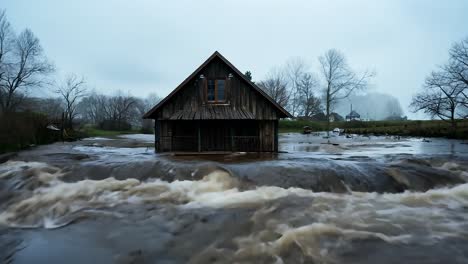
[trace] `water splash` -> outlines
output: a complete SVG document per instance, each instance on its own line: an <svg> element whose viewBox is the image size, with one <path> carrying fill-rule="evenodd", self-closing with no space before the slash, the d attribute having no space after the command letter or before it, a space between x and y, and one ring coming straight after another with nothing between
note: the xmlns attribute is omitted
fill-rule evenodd
<svg viewBox="0 0 468 264"><path fill-rule="evenodd" d="M103 180L83 180L76 182L65 182L60 179L64 173L59 169L43 163L31 162L10 162L0 166L0 177L4 178L26 173L31 178L37 178L41 183L30 193L24 195L6 208L0 215L0 223L14 227L39 227L52 228L59 227L71 222L82 214L85 209L111 208L122 203L134 204L151 203L159 204L166 203L176 205L183 209L190 209L206 207L217 208L248 207L260 207L269 202L283 198L295 199L295 197L307 198L310 205L297 208L298 212L305 210L313 213L313 217L324 223L328 221L341 224L340 218L352 219L355 226L362 225L372 226L382 224L386 225L389 221L402 222L410 220L417 221L425 217L432 217L435 226L443 232L452 232L454 228L459 228L461 223L443 226L447 222L454 223L448 218L452 215L446 210L456 210L468 206L468 183L449 188L436 189L425 192L407 192L396 194L383 194L359 192L351 192L347 194L319 193L299 188L284 188L272 186L262 186L244 190L239 188L239 180L224 170L214 170L198 180L185 180L169 182L158 179L153 179L143 182L136 179L117 180L113 178L107 178ZM467 217L462 215L463 220Z"/></svg>

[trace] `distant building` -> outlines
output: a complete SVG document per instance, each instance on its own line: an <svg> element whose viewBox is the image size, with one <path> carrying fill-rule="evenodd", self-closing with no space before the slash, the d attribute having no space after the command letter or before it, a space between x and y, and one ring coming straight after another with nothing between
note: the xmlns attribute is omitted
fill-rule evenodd
<svg viewBox="0 0 468 264"><path fill-rule="evenodd" d="M330 113L330 122L337 122L344 121L344 118L342 116L335 112L331 112L333 113Z"/></svg>
<svg viewBox="0 0 468 264"><path fill-rule="evenodd" d="M325 121L327 120L326 116L322 111L321 113L314 114L314 115L309 117L301 116L303 117L298 117L299 120L318 121ZM331 113L330 114L330 120L331 122L335 122L344 121L344 119L342 116L335 112Z"/></svg>
<svg viewBox="0 0 468 264"><path fill-rule="evenodd" d="M351 109L349 114L347 115L346 116L346 121L361 121L361 117L360 114L359 114L354 110L352 110L352 106L351 104Z"/></svg>

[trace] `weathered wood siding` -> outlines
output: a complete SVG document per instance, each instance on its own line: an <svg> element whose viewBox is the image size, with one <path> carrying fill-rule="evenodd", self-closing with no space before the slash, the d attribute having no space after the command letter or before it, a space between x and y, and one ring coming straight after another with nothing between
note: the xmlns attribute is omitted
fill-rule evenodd
<svg viewBox="0 0 468 264"><path fill-rule="evenodd" d="M159 130L156 139L156 151L160 152L177 151L245 151L276 152L278 148L277 120L241 120L237 121L221 120L214 120L194 121L180 120L176 121L170 120L162 120L158 122Z"/></svg>
<svg viewBox="0 0 468 264"><path fill-rule="evenodd" d="M159 130L160 128L159 135L159 139L156 141L157 151L162 152L172 151L172 145L171 143L172 139L171 140L172 135L172 131L171 129L172 127L169 121L157 121L160 123Z"/></svg>
<svg viewBox="0 0 468 264"><path fill-rule="evenodd" d="M253 89L224 63L221 59L215 58L196 76L191 80L158 110L156 119L163 120L196 120L219 119L236 119L277 120L279 116L278 110L266 99L257 91ZM226 102L222 104L214 104L206 102L205 91L205 87L207 79L226 79ZM205 78L203 79L198 78L202 73ZM229 79L229 74L233 75Z"/></svg>
<svg viewBox="0 0 468 264"><path fill-rule="evenodd" d="M262 151L269 152L273 152L275 148L274 144L275 142L275 136L274 121L261 121L257 123L259 124L259 130L260 148Z"/></svg>

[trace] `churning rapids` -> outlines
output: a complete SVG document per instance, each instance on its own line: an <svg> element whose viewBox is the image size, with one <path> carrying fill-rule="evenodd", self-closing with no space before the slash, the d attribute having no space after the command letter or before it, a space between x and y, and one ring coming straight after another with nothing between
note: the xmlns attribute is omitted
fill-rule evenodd
<svg viewBox="0 0 468 264"><path fill-rule="evenodd" d="M323 144L322 136L286 134L279 137L282 153L257 155L241 153L226 155L182 156L154 154L152 136L129 135L111 139L91 138L78 142L52 144L21 152L0 164L0 263L15 263L468 263L468 145L461 141L441 139L424 140L415 138L397 139L381 137L332 138L336 145Z"/></svg>

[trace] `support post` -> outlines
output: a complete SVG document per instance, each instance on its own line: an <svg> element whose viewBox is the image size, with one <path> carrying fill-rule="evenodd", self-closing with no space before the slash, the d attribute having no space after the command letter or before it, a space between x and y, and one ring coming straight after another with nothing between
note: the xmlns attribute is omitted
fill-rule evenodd
<svg viewBox="0 0 468 264"><path fill-rule="evenodd" d="M173 137L175 129L174 121L173 123L172 121L167 123L168 134L170 137L170 151L173 152L174 150L174 141L173 143L174 139Z"/></svg>
<svg viewBox="0 0 468 264"><path fill-rule="evenodd" d="M60 131L60 135L62 143L64 143L64 128L65 118L65 114L66 113L62 112L61 120Z"/></svg>
<svg viewBox="0 0 468 264"><path fill-rule="evenodd" d="M231 136L230 134L231 144L231 152L234 152L235 151L234 140L234 127L231 126L230 128L230 132Z"/></svg>
<svg viewBox="0 0 468 264"><path fill-rule="evenodd" d="M154 127L155 145L155 152L159 152L160 148L160 125L158 120L156 118L154 121Z"/></svg>
<svg viewBox="0 0 468 264"><path fill-rule="evenodd" d="M155 134L159 132L156 131L156 122L157 122L155 118L154 123L154 152L157 152L158 148L156 146L158 143L158 136Z"/></svg>
<svg viewBox="0 0 468 264"><path fill-rule="evenodd" d="M200 123L202 122L198 121L198 152L201 152L201 125Z"/></svg>
<svg viewBox="0 0 468 264"><path fill-rule="evenodd" d="M279 135L278 131L279 127L279 122L280 121L276 120L274 122L274 152L278 152L278 139Z"/></svg>

